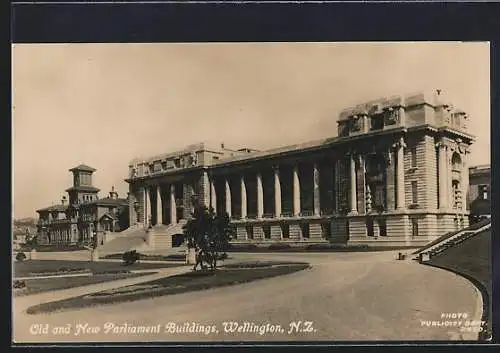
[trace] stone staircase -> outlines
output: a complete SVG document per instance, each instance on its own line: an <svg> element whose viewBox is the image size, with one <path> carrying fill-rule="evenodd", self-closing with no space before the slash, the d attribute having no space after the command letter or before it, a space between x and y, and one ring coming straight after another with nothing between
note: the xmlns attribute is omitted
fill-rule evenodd
<svg viewBox="0 0 500 353"><path fill-rule="evenodd" d="M454 232L447 233L413 253L413 254L418 256L421 261L425 261L433 257L437 256L446 250L459 244L474 236L487 230L491 228L491 221L490 219L482 221L461 230Z"/></svg>
<svg viewBox="0 0 500 353"><path fill-rule="evenodd" d="M183 235L183 227L187 221L181 218L178 223L174 224L167 225L155 226L149 230L148 239L148 252L159 252L167 250L172 249L173 245L172 236L179 234Z"/></svg>
<svg viewBox="0 0 500 353"><path fill-rule="evenodd" d="M142 251L148 248L147 239L148 241L148 232L144 228L140 227L131 227L121 232L120 231L120 235L98 247L99 255L105 255L121 253L132 250Z"/></svg>

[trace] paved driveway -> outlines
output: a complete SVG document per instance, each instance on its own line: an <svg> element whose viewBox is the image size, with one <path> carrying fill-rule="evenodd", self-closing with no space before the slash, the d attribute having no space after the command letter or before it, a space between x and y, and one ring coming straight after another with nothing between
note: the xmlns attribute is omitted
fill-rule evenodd
<svg viewBox="0 0 500 353"><path fill-rule="evenodd" d="M26 304L16 306L13 325L15 342L155 341L226 341L259 340L276 341L301 340L442 340L471 339L478 335L461 336L458 328L429 326L432 321L442 322L441 313L465 313L469 319L479 319L481 299L477 291L470 282L449 272L408 261L397 261L395 252L373 253L261 254L232 254L237 259L295 260L311 262L312 268L301 272L239 285L149 299L133 302L45 315L30 316L21 312ZM29 331L40 324L50 330L47 334ZM55 334L57 327L67 328L69 333Z"/></svg>

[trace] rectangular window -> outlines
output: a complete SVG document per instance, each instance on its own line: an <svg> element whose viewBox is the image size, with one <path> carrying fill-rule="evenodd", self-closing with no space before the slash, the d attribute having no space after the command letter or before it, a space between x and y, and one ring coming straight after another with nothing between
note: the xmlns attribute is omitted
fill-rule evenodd
<svg viewBox="0 0 500 353"><path fill-rule="evenodd" d="M270 226L266 225L264 227L263 225L264 238L267 239L271 239L271 230Z"/></svg>
<svg viewBox="0 0 500 353"><path fill-rule="evenodd" d="M253 231L253 227L251 226L246 226L247 239L253 239L254 237Z"/></svg>
<svg viewBox="0 0 500 353"><path fill-rule="evenodd" d="M309 238L310 236L309 228L309 224L301 224L300 226L303 239L304 238Z"/></svg>
<svg viewBox="0 0 500 353"><path fill-rule="evenodd" d="M412 204L418 204L418 186L417 181L413 181L411 182L412 196Z"/></svg>
<svg viewBox="0 0 500 353"><path fill-rule="evenodd" d="M489 198L488 195L488 186L486 185L479 185L479 194L480 196L483 200L487 200Z"/></svg>
<svg viewBox="0 0 500 353"><path fill-rule="evenodd" d="M417 238L419 230L418 229L418 220L415 218L414 218L411 220L412 224L412 236Z"/></svg>
<svg viewBox="0 0 500 353"><path fill-rule="evenodd" d="M290 237L289 229L289 225L287 224L282 224L281 227L282 235L283 239L284 237L285 239Z"/></svg>
<svg viewBox="0 0 500 353"><path fill-rule="evenodd" d="M417 147L415 146L411 148L411 166L412 168L416 168L417 166Z"/></svg>
<svg viewBox="0 0 500 353"><path fill-rule="evenodd" d="M371 127L370 125L371 130L380 130L384 128L384 117L383 113L381 114L372 115L370 119Z"/></svg>

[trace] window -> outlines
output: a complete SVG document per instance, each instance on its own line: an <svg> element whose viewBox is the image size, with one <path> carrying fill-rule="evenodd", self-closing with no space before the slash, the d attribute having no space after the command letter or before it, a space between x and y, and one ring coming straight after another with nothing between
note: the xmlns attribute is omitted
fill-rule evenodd
<svg viewBox="0 0 500 353"><path fill-rule="evenodd" d="M253 239L254 237L253 231L253 227L251 226L246 226L247 239Z"/></svg>
<svg viewBox="0 0 500 353"><path fill-rule="evenodd" d="M412 196L412 204L418 204L418 185L417 181L413 181L411 182Z"/></svg>
<svg viewBox="0 0 500 353"><path fill-rule="evenodd" d="M380 236L387 236L387 224L385 219L380 219L379 222L379 228Z"/></svg>
<svg viewBox="0 0 500 353"><path fill-rule="evenodd" d="M263 226L264 238L267 239L271 239L271 230L270 226L266 225L267 226Z"/></svg>
<svg viewBox="0 0 500 353"><path fill-rule="evenodd" d="M289 226L288 224L282 224L281 227L282 234L282 238L288 238L290 237Z"/></svg>
<svg viewBox="0 0 500 353"><path fill-rule="evenodd" d="M181 162L179 158L176 158L174 161L175 168L180 168L181 164Z"/></svg>
<svg viewBox="0 0 500 353"><path fill-rule="evenodd" d="M308 238L310 237L309 228L309 224L301 224L301 229L302 237L304 238Z"/></svg>
<svg viewBox="0 0 500 353"><path fill-rule="evenodd" d="M414 145L411 149L411 166L412 168L416 168L417 166L417 147L415 146Z"/></svg>
<svg viewBox="0 0 500 353"><path fill-rule="evenodd" d="M412 218L414 219L411 219L412 227L412 237L417 237L418 235L419 230L418 229L418 220L416 218Z"/></svg>
<svg viewBox="0 0 500 353"><path fill-rule="evenodd" d="M488 200L488 185L479 185L478 190L479 188L479 197L484 200Z"/></svg>
<svg viewBox="0 0 500 353"><path fill-rule="evenodd" d="M384 125L384 118L383 114L376 114L378 115L373 115L370 120L371 120L371 130L379 130L383 129Z"/></svg>

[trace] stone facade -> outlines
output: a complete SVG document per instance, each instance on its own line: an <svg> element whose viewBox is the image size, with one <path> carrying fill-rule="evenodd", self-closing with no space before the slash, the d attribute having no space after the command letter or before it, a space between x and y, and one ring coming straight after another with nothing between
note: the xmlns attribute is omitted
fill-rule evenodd
<svg viewBox="0 0 500 353"><path fill-rule="evenodd" d="M129 205L134 205L135 197L125 199L119 198L113 187L108 197L99 198L98 194L100 190L92 185L92 175L95 169L85 165L80 165L69 170L73 173L73 186L67 189L68 198L63 197L60 204L36 210L40 217L37 223L37 243L42 244L49 244L68 245L80 243L88 243L95 239L97 241L104 240L105 232L119 232L130 226L129 218L136 224L138 212L143 215L143 210L137 210Z"/></svg>
<svg viewBox="0 0 500 353"><path fill-rule="evenodd" d="M184 150L144 159L137 159L131 162L128 183L137 203L135 221L147 227L144 220L150 217L152 226L167 225L189 217L190 200L195 199L219 213L228 212L237 231L237 241L265 242L270 241L338 242L389 245L399 244L410 245L425 242L447 231L468 225L466 196L468 188L467 154L474 138L466 131L467 115L459 110L452 110L441 94L418 93L377 100L343 110L338 120L338 137L264 151L248 149L231 150L224 147L215 148L202 144L191 145ZM154 198L143 198L141 193L156 188L167 195L160 203ZM156 214L164 209L170 210L170 217L157 218Z"/></svg>

